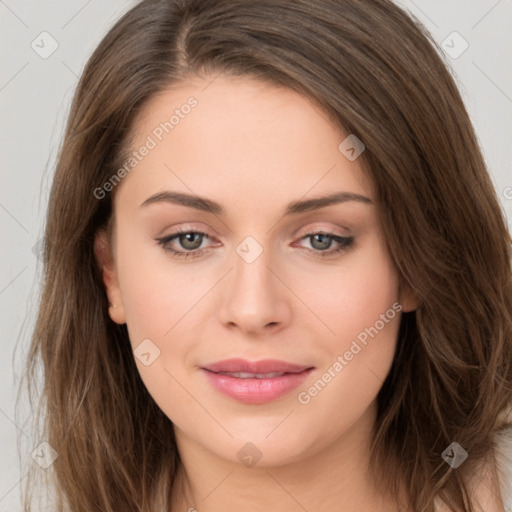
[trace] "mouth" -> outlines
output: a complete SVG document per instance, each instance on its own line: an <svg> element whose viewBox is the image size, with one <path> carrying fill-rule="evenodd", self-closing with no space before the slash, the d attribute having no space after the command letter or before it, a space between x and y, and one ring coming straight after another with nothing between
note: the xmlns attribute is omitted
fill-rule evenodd
<svg viewBox="0 0 512 512"><path fill-rule="evenodd" d="M219 375L226 375L242 379L254 378L259 379L266 379L271 378L280 377L286 374L286 372L279 372L261 373L239 372L213 372Z"/></svg>
<svg viewBox="0 0 512 512"><path fill-rule="evenodd" d="M230 359L205 366L201 368L207 379L214 389L231 398L243 403L252 404L260 404L269 402L285 396L301 384L314 369L314 367L294 364L276 360L248 361L241 359Z"/></svg>

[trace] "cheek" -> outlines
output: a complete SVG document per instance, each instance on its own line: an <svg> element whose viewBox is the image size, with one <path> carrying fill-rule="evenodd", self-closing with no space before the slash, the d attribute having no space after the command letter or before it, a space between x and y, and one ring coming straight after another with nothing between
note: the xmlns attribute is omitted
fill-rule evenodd
<svg viewBox="0 0 512 512"><path fill-rule="evenodd" d="M190 335L200 328L199 318L205 316L204 309L208 302L203 299L218 277L214 276L210 273L185 270L152 240L141 243L129 228L119 229L118 262L119 278L129 337L139 373L146 387L159 406L174 417L174 408L179 411L189 410L191 414L198 413L191 398L179 384L187 380L186 371L190 355L198 337ZM191 265L182 265L191 270Z"/></svg>
<svg viewBox="0 0 512 512"><path fill-rule="evenodd" d="M339 264L326 271L305 274L305 278L296 281L301 284L296 287L299 296L307 298L307 305L323 323L317 321L320 338L337 350L343 348L343 344L356 337L367 328L372 326L389 310L386 320L395 318L396 311L392 307L398 300L398 279L396 271L384 247L376 239L365 245L364 249L342 257ZM392 320L383 327L379 324L383 333L387 332Z"/></svg>
<svg viewBox="0 0 512 512"><path fill-rule="evenodd" d="M375 399L391 367L393 361L401 315L401 306L398 301L398 277L395 269L383 246L377 241L366 251L362 251L352 260L347 259L345 268L324 279L323 295L318 287L309 296L323 316L322 317L335 334L316 337L326 356L316 376L300 389L297 397L302 412L312 423L311 428L323 430L327 438L347 429L359 418Z"/></svg>
<svg viewBox="0 0 512 512"><path fill-rule="evenodd" d="M300 389L306 393L300 403L315 402L314 410L331 410L333 401L341 400L345 405L343 415L352 412L356 416L375 398L391 366L394 356L401 315L401 306L398 301L398 275L382 243L377 238L362 250L344 259L340 265L327 274L319 273L306 280L300 293L307 297L310 308L316 312L322 321L309 326L317 333L315 340L318 352L322 354L321 365L314 381L308 382L308 387Z"/></svg>
<svg viewBox="0 0 512 512"><path fill-rule="evenodd" d="M155 247L152 241L142 243L126 228L125 232L120 231L118 251L118 264L119 278L129 337L134 353L135 362L144 385L161 409L174 418L177 411L186 410L192 416L199 414L191 397L184 392L180 384L185 381L183 370L190 348L191 337L182 334L190 328L191 307L199 301L201 284L200 279L186 279L184 275L159 246Z"/></svg>
<svg viewBox="0 0 512 512"><path fill-rule="evenodd" d="M195 303L204 295L208 282L200 275L181 269L175 260L153 241L138 239L128 227L119 231L118 262L119 278L130 339L135 346L142 338L153 337L161 340L172 335L172 331Z"/></svg>

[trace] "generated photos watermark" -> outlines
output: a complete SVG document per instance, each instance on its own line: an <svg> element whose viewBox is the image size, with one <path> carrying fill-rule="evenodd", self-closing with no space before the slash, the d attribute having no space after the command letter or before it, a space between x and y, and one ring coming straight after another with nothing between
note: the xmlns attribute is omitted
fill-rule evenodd
<svg viewBox="0 0 512 512"><path fill-rule="evenodd" d="M369 336L372 340L396 315L402 311L402 305L396 301L386 312L380 315L379 319L371 326L366 328L357 335L356 339L352 340L349 350L345 351L343 355L338 355L336 359L315 383L306 390L299 392L297 398L300 404L305 405L309 404L314 397L315 397L344 369L355 356L361 352L363 348L367 346L369 341Z"/></svg>
<svg viewBox="0 0 512 512"><path fill-rule="evenodd" d="M94 197L100 200L105 198L108 192L110 192L121 182L123 178L133 170L161 141L179 125L181 121L187 117L198 104L198 100L194 97L189 97L186 103L175 109L167 121L162 122L152 130L151 134L147 136L146 140L138 149L133 151L131 155L117 171L100 187L95 188L93 192Z"/></svg>

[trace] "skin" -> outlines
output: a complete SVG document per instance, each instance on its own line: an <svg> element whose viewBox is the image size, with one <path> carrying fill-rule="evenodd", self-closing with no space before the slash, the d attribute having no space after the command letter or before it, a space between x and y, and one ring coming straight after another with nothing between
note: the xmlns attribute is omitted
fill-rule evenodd
<svg viewBox="0 0 512 512"><path fill-rule="evenodd" d="M413 296L399 294L398 277L383 238L371 183L364 174L361 157L350 162L337 148L348 134L337 128L317 106L295 92L246 78L219 76L212 81L194 77L160 94L147 103L135 121L133 148L139 148L158 125L193 95L199 104L139 162L114 191L115 228L111 246L103 232L97 235L95 247L111 307L109 312L113 322L126 323L134 350L147 338L161 353L148 367L136 358L137 367L149 392L174 425L182 463L173 495L172 510L221 511L229 502L230 508L248 511L338 510L341 502L345 511L398 510L392 498L377 487L369 472L369 448L376 411L376 397L391 367L401 314L388 321L373 339L307 404L300 404L296 395L312 386L365 328L372 326L396 302L407 312L416 307ZM265 404L243 404L214 390L200 369L202 365L234 357L251 360L276 359L316 367L305 383L285 396ZM155 241L180 229L207 233L200 247L205 250L198 258L175 258ZM284 209L291 202L336 192L356 193L369 198L372 204L350 201L284 217ZM188 193L217 201L226 212L221 215L163 201L140 207L147 198L165 190ZM355 237L352 247L324 258L308 234L317 232ZM264 251L249 264L235 250L247 236L253 237ZM262 458L250 469L236 455L249 442L256 446ZM184 252L188 249L176 239L168 245Z"/></svg>

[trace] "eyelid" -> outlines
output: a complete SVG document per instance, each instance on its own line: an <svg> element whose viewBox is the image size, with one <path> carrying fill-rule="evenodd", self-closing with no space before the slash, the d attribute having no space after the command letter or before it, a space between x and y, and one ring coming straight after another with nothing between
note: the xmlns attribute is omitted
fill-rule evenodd
<svg viewBox="0 0 512 512"><path fill-rule="evenodd" d="M322 233L347 238L354 235L353 234L352 230L346 226L341 226L336 227L331 225L327 227L324 222L324 224L319 223L309 224L306 228L301 228L296 230L292 234L293 238L303 238L304 236L317 234Z"/></svg>
<svg viewBox="0 0 512 512"><path fill-rule="evenodd" d="M167 226L163 229L159 230L156 236L160 238L167 238L167 237L180 232L188 233L189 232L199 232L210 235L211 231L207 226L207 225L199 221L196 225L184 223L177 223Z"/></svg>

